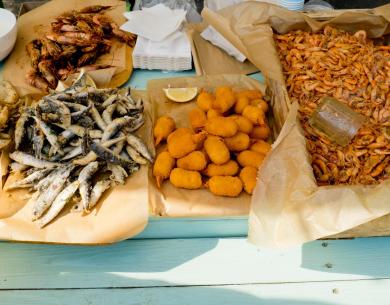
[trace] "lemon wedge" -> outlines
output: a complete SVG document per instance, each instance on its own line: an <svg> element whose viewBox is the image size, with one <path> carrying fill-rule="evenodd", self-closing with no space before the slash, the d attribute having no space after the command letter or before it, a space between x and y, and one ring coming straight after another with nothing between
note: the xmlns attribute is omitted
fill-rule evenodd
<svg viewBox="0 0 390 305"><path fill-rule="evenodd" d="M192 88L169 88L163 89L165 93L166 97L172 101L181 103L190 101L194 99L197 96L198 92L198 88L194 87L190 87Z"/></svg>

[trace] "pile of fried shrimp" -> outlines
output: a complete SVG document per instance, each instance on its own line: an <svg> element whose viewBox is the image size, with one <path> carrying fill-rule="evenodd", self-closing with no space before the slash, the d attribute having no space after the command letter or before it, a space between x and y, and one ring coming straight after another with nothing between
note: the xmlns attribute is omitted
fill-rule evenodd
<svg viewBox="0 0 390 305"><path fill-rule="evenodd" d="M273 35L284 72L290 100L298 102L300 106L299 111L300 118L306 137L308 150L311 155L314 174L319 185L352 184L376 184L390 178L390 46L386 45L383 39L374 40L367 37L366 32L361 30L354 33L350 33L328 26L318 33L305 32L299 29L283 35ZM366 123L358 132L349 145L343 147L334 143L311 127L308 121L324 96L329 96L335 98L348 106L355 111L366 117Z"/></svg>
<svg viewBox="0 0 390 305"><path fill-rule="evenodd" d="M270 129L266 117L269 107L261 92L257 90L247 90L235 92L229 87L217 87L214 93L202 90L196 101L196 106L188 114L188 118L191 128L177 127L174 119L168 116L162 116L157 119L154 128L155 146L160 145L166 141L166 146L158 155L154 164L153 173L156 179L157 186L161 187L164 181L169 179L170 183L177 188L194 189L208 188L213 194L220 196L235 197L240 195L243 190L249 194L253 192L256 182L258 168L262 163L271 146L268 142L270 138Z"/></svg>

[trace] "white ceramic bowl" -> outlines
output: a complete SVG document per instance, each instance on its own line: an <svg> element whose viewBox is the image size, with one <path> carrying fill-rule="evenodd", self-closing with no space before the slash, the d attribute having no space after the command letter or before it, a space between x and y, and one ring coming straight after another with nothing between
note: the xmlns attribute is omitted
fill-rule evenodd
<svg viewBox="0 0 390 305"><path fill-rule="evenodd" d="M16 19L15 15L11 12L5 9L0 8L0 61L2 61L12 50L15 44L17 35L17 30Z"/></svg>

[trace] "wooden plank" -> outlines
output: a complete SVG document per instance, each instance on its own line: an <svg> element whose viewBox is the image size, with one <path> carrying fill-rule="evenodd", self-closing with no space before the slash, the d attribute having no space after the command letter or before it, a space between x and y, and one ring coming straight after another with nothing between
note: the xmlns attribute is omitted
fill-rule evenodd
<svg viewBox="0 0 390 305"><path fill-rule="evenodd" d="M379 278L390 278L390 267L388 263L390 251L390 238L371 238L351 240L333 240L326 243L322 241L313 242L301 247L281 251L261 249L257 249L241 238L225 239L215 239L204 238L198 239L134 240L125 241L111 246L65 246L6 243L0 243L0 289L8 289L77 288L134 287L176 285L214 285L260 283L348 280Z"/></svg>
<svg viewBox="0 0 390 305"><path fill-rule="evenodd" d="M390 280L365 280L361 281L331 282L277 284L267 285L266 284L192 287L163 287L128 289L52 290L18 291L0 291L1 305L30 305L34 304L47 305L62 305L77 304L100 305L118 305L122 304L133 305L145 304L156 305L196 305L200 304L205 305L257 305L261 304L274 305L329 305L333 304L346 305L389 304L389 298Z"/></svg>
<svg viewBox="0 0 390 305"><path fill-rule="evenodd" d="M151 217L145 230L135 237L136 239L165 238L185 238L216 237L246 237L248 230L248 217L244 217L208 218L179 218L157 217Z"/></svg>

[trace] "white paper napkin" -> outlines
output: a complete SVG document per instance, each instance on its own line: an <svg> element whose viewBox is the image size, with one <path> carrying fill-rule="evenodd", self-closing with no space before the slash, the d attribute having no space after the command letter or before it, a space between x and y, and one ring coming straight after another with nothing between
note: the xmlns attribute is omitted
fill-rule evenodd
<svg viewBox="0 0 390 305"><path fill-rule="evenodd" d="M171 9L162 4L159 4L149 8L144 8L138 11L125 12L124 16L129 20L121 26L121 30L133 33L153 41L162 41L171 34L178 30L185 19L186 11L182 9Z"/></svg>
<svg viewBox="0 0 390 305"><path fill-rule="evenodd" d="M208 26L200 35L206 40L210 41L213 45L215 45L223 50L231 56L232 56L241 62L244 62L246 58L244 54L243 54L236 48L226 39L217 31L211 26Z"/></svg>

